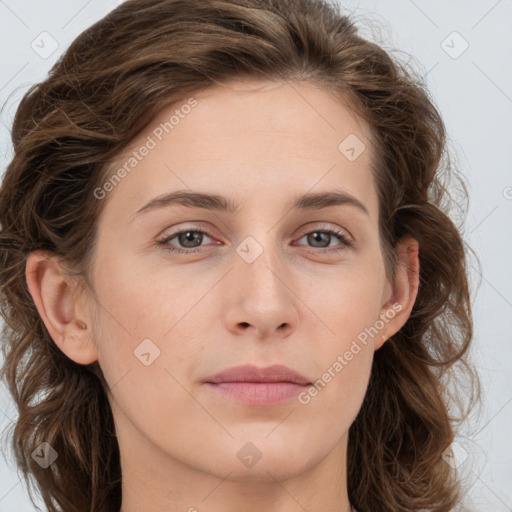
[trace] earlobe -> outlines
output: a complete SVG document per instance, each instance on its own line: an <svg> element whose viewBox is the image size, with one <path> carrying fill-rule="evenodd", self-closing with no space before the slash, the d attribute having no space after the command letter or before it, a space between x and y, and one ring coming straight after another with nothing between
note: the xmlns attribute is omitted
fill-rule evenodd
<svg viewBox="0 0 512 512"><path fill-rule="evenodd" d="M394 281L391 284L391 296L385 303L382 308L380 317L387 320L379 338L374 345L376 351L379 348L405 324L410 315L417 297L419 286L419 275L420 271L419 252L419 243L411 236L406 234L397 244L398 262Z"/></svg>
<svg viewBox="0 0 512 512"><path fill-rule="evenodd" d="M67 277L62 265L57 258L45 251L34 251L28 255L26 266L26 278L28 288L40 316L53 340L62 351L71 359L80 364L90 364L97 360L97 351L88 326L89 323L85 309L78 304L74 292L79 284Z"/></svg>

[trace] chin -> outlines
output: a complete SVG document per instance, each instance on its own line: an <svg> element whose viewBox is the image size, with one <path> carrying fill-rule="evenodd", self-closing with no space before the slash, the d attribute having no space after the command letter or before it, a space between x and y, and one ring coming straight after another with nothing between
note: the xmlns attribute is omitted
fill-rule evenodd
<svg viewBox="0 0 512 512"><path fill-rule="evenodd" d="M290 479L303 473L317 464L328 454L332 447L318 446L312 444L305 439L297 439L290 435L284 436L279 436L274 433L268 435L271 430L267 428L265 435L257 436L253 435L228 441L231 447L215 458L218 463L216 472L223 476L229 474L228 479L233 481L272 482Z"/></svg>

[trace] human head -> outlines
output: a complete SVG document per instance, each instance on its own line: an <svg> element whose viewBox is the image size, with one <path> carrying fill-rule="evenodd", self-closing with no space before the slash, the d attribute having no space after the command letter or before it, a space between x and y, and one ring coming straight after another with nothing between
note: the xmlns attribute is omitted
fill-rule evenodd
<svg viewBox="0 0 512 512"><path fill-rule="evenodd" d="M168 107L219 87L231 87L234 81L249 78L258 84L313 84L335 96L369 128L367 141L375 186L383 267L392 281L398 264L397 243L409 234L420 246L420 287L409 321L376 351L365 400L350 433L348 477L352 501L363 510L386 498L389 509L396 509L395 474L410 475L409 492L413 497L427 481L433 483L429 496L417 497L417 508L435 496L454 501L448 469L439 456L453 436L447 412L440 399L438 378L428 372L428 365L447 366L464 354L471 335L463 245L457 230L439 207L443 196L438 174L445 141L442 121L425 91L378 47L358 37L348 18L335 17L333 10L318 2L200 2L130 1L77 38L48 79L28 93L20 105L13 128L15 156L8 169L1 192L2 256L6 264L2 271L2 296L9 332L7 347L17 349L6 354L6 375L11 388L15 390L15 367L25 353L29 354L33 365L25 384L27 393L16 397L23 413L15 433L21 465L30 466L48 489L63 486L32 463L29 434L38 422L51 416L54 425L40 427L38 436L56 447L62 466L77 467L75 480L92 478L75 500L89 503L95 487L98 506L115 496L119 476L115 438L106 446L98 434L104 428L113 434L113 423L105 390L107 384L98 365L83 368L64 358L49 334L26 289L25 266L28 254L41 249L60 257L69 271L69 282L80 278L92 296L98 219L111 198L98 199L98 193L116 168L124 149ZM95 423L83 444L72 443L82 419L88 417ZM26 406L33 395L46 389L55 391L56 398L43 401L31 410ZM460 320L459 338L449 338L448 311ZM131 175L111 192L112 196L130 183ZM106 474L93 471L109 458ZM392 472L388 453L398 451ZM79 405L62 412L69 399ZM424 457L413 465L414 450ZM174 30L185 19L187 30ZM388 431L395 420L399 424L395 433ZM431 467L418 476L417 467ZM93 399L82 399L94 388ZM106 480L112 481L109 498Z"/></svg>

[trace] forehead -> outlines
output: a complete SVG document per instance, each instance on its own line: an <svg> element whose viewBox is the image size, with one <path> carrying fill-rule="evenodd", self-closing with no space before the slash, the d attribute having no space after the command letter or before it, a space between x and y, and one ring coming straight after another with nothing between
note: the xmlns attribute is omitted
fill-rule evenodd
<svg viewBox="0 0 512 512"><path fill-rule="evenodd" d="M109 193L108 202L122 208L119 201L132 212L153 197L178 189L190 189L229 195L243 204L248 196L287 201L286 191L295 195L310 190L341 187L354 196L368 196L373 188L371 132L366 124L332 92L309 83L259 82L240 81L206 89L163 108L110 167L107 177L124 167L123 177ZM377 205L368 204L370 210Z"/></svg>

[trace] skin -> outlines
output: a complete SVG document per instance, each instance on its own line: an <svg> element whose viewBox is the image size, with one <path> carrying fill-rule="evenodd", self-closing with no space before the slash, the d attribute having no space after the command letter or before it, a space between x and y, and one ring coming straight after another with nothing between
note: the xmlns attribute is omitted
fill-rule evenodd
<svg viewBox="0 0 512 512"><path fill-rule="evenodd" d="M377 194L370 166L374 156L368 127L330 93L309 83L235 83L211 88L194 96L199 104L109 193L100 218L90 281L94 295L76 292L81 288L48 253L33 252L27 260L27 284L49 333L64 353L82 365L98 360L108 382L120 448L123 477L123 512L206 511L212 512L259 511L350 511L346 485L347 431L357 415L366 392L374 351L403 326L410 314L418 290L418 242L407 236L396 246L401 259L393 283L387 280L379 239ZM316 382L351 345L358 336L394 307L394 315L365 344L359 343L360 351L305 405L295 398L269 407L241 404L211 391L202 381L206 377L233 366L249 363L262 367L280 362ZM240 204L238 214L172 204L135 215L148 201L162 194L183 189L224 195ZM289 210L290 197L310 192L328 192L336 189L352 195L366 207L367 214L349 203L310 211ZM196 253L170 253L156 242L180 230L206 229ZM134 139L131 149L141 147L158 124L166 121L179 105L168 106ZM337 147L349 134L355 134L367 148L352 162ZM147 367L133 353L147 337L161 352ZM249 235L258 243L263 252L250 264L236 250ZM244 465L236 454L250 441L262 456L251 468ZM336 228L354 240L349 248L333 235L317 241L311 233ZM166 245L187 250L181 241L175 236ZM126 161L127 151L112 166L113 172Z"/></svg>

